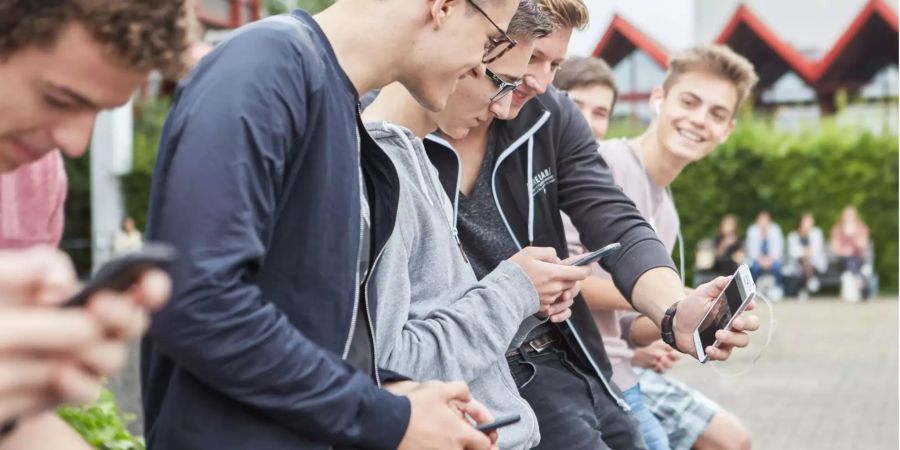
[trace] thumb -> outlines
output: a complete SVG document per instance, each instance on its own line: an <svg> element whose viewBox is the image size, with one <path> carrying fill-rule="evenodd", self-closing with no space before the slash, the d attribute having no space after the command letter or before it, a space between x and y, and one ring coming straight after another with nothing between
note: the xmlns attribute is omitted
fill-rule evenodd
<svg viewBox="0 0 900 450"><path fill-rule="evenodd" d="M558 263L559 259L555 250L555 249L548 247L527 247L525 250L528 255L533 258L542 261L552 263Z"/></svg>
<svg viewBox="0 0 900 450"><path fill-rule="evenodd" d="M447 402L454 400L467 403L471 400L471 394L466 382L455 381L453 382L449 382L441 383L437 391L440 398Z"/></svg>

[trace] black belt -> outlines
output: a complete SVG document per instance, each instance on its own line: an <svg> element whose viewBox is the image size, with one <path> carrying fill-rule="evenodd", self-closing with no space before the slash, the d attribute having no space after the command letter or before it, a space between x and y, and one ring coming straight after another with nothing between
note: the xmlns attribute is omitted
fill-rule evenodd
<svg viewBox="0 0 900 450"><path fill-rule="evenodd" d="M559 332L555 330L552 330L535 338L525 342L520 346L514 349L508 351L505 355L507 358L512 357L519 356L521 350L527 353L540 353L562 340Z"/></svg>

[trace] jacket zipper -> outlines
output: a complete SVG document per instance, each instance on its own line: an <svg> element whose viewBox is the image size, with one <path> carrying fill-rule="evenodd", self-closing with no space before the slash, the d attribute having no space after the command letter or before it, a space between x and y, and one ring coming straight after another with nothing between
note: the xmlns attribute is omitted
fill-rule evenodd
<svg viewBox="0 0 900 450"><path fill-rule="evenodd" d="M459 197L459 186L461 183L461 162L458 154L447 141L442 138L432 135L426 136L426 138L441 145L452 152L457 162L457 181L454 191L455 193L453 203L453 214L451 226L451 232L461 254L465 262L470 265L470 263L460 239L457 226L457 221Z"/></svg>
<svg viewBox="0 0 900 450"><path fill-rule="evenodd" d="M359 220L359 242L357 250L357 254L356 263L354 269L356 282L354 292L354 306L348 335L342 355L342 360L348 357L350 348L353 338L358 314L360 289L361 281L359 278L359 268L362 249L362 244L364 237L364 223L361 210ZM358 171L361 166L361 145L358 124L356 130L356 135ZM357 177L360 181L361 172L357 172ZM361 191L359 195L364 195Z"/></svg>

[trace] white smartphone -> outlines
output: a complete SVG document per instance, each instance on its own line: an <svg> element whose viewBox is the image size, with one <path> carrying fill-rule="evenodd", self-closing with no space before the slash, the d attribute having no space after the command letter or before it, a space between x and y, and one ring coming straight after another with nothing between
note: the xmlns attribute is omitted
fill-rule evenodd
<svg viewBox="0 0 900 450"><path fill-rule="evenodd" d="M756 288L748 267L743 263L737 270L721 293L710 306L694 333L694 341L699 361L704 364L708 359L704 348L711 346L718 347L720 343L715 336L716 332L721 329L730 330L732 326L732 321L745 310L755 296Z"/></svg>

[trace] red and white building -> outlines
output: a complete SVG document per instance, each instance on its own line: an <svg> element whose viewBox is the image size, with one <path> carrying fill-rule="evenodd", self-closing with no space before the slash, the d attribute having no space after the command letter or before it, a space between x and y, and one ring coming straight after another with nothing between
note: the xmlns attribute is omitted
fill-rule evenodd
<svg viewBox="0 0 900 450"><path fill-rule="evenodd" d="M851 104L841 111L847 120L865 122L877 129L885 125L897 131L898 63L898 29L897 0L797 0L785 1L763 0L672 0L664 2L653 0L606 0L602 2L588 2L592 17L591 26L574 36L570 54L602 57L613 67L621 92L617 113L647 118L649 113L646 103L651 89L663 81L669 55L694 45L709 43L726 44L753 62L761 80L754 94L754 105L774 113L779 122L788 125L807 122L835 111L837 93L846 92Z"/></svg>

